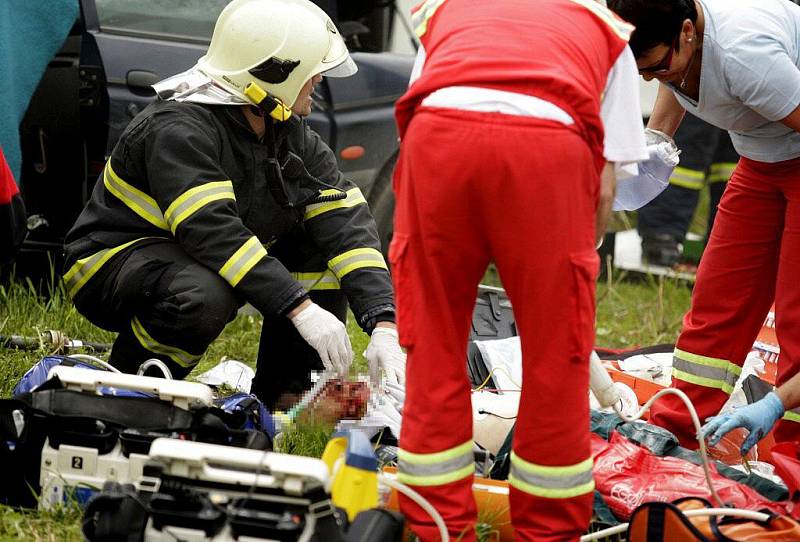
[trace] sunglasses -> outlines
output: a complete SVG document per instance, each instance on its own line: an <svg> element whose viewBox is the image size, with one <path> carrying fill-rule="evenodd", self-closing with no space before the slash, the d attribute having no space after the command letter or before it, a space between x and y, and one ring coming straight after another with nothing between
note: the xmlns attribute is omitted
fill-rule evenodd
<svg viewBox="0 0 800 542"><path fill-rule="evenodd" d="M638 70L640 74L646 72L658 75L666 73L669 71L671 64L673 53L677 44L678 36L673 41L668 51L661 60L656 64L647 68L642 68Z"/></svg>

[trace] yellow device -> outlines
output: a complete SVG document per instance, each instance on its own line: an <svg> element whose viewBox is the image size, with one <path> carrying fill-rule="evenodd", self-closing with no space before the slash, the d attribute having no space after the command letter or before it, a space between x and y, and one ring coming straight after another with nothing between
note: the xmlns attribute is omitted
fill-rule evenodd
<svg viewBox="0 0 800 542"><path fill-rule="evenodd" d="M334 505L345 510L349 520L353 521L358 513L378 506L378 483L377 479L378 463L371 444L367 437L361 431L349 431L351 432L336 433L327 444L321 459L327 464L333 479L331 492Z"/></svg>

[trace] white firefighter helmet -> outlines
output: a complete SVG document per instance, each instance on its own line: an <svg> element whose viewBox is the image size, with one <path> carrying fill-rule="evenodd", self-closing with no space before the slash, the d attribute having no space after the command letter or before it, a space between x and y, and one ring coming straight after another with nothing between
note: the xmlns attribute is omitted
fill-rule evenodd
<svg viewBox="0 0 800 542"><path fill-rule="evenodd" d="M210 45L206 55L200 58L193 69L168 79L155 86L160 95L164 89L176 92L171 99L212 103L260 104L266 97L278 101L277 106L287 110L292 107L305 83L317 74L333 77L346 77L358 71L341 35L325 12L308 0L233 0L223 10L217 20Z"/></svg>

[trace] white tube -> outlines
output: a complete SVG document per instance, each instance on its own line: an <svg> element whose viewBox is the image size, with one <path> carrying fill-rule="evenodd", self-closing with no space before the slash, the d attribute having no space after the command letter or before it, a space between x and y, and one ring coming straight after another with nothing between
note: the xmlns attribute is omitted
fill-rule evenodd
<svg viewBox="0 0 800 542"><path fill-rule="evenodd" d="M161 360L154 358L150 358L141 364L137 372L137 376L143 376L147 369L152 366L158 367L162 372L165 379L170 380L174 379L170 370Z"/></svg>
<svg viewBox="0 0 800 542"><path fill-rule="evenodd" d="M442 517L430 503L421 495L408 486L383 474L378 473L378 479L379 481L405 495L417 504L430 515L439 530L441 542L449 542L449 535L445 524Z"/></svg>
<svg viewBox="0 0 800 542"><path fill-rule="evenodd" d="M705 442L701 435L701 425L696 411L691 401L685 393L680 390L673 388L665 388L658 392L649 399L635 415L629 417L622 414L616 405L615 410L620 417L624 420L630 422L637 420L646 412L650 409L651 405L660 397L666 394L673 394L678 396L685 404L690 414L696 431L702 465L707 484L715 504L720 507L724 507L724 504L713 486Z"/></svg>
<svg viewBox="0 0 800 542"><path fill-rule="evenodd" d="M592 351L590 358L590 387L595 396L602 407L612 406L617 414L626 422L632 422L641 418L658 398L666 394L673 394L678 396L684 403L691 416L699 445L699 451L706 481L714 503L723 508L724 504L713 486L705 442L701 435L701 425L695 409L691 401L685 393L675 388L666 388L658 392L649 399L634 416L626 416L622 411L622 402L610 376L603 366L596 352Z"/></svg>
<svg viewBox="0 0 800 542"><path fill-rule="evenodd" d="M707 516L720 516L737 517L762 522L769 521L770 515L743 509L725 508L706 508L692 510L682 511L683 515L688 517ZM628 529L629 523L625 523L582 536L579 540L581 542L592 542L607 537L624 532Z"/></svg>
<svg viewBox="0 0 800 542"><path fill-rule="evenodd" d="M122 373L119 370L110 364L94 356L89 355L85 354L70 354L68 357L90 362L100 366L110 371L117 373Z"/></svg>

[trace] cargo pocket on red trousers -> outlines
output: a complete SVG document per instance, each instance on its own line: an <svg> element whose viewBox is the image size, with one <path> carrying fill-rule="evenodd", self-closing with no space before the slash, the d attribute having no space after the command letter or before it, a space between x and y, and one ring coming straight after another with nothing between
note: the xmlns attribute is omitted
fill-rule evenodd
<svg viewBox="0 0 800 542"><path fill-rule="evenodd" d="M587 362L594 342L595 318L595 298L596 282L599 271L599 257L595 249L570 254L570 261L572 269L572 302L573 318L571 327L573 331L571 339L570 352L570 359L575 362Z"/></svg>
<svg viewBox="0 0 800 542"><path fill-rule="evenodd" d="M400 344L404 347L414 346L414 326L413 319L414 311L413 302L414 294L412 289L414 286L412 276L408 267L408 257L409 235L395 232L389 247L389 258L393 283L396 308L396 317Z"/></svg>

